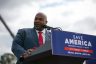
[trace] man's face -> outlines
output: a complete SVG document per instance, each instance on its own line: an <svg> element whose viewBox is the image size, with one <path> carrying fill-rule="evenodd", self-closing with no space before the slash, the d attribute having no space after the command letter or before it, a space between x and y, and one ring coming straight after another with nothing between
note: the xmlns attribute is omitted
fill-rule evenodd
<svg viewBox="0 0 96 64"><path fill-rule="evenodd" d="M34 25L36 29L41 31L41 30L45 29L42 27L47 24L47 21L46 16L40 13L36 15L34 21Z"/></svg>

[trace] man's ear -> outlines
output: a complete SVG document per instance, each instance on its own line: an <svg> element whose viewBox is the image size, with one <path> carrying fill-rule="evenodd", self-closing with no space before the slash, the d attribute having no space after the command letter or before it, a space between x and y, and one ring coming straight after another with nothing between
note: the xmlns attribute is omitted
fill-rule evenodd
<svg viewBox="0 0 96 64"><path fill-rule="evenodd" d="M46 21L46 25L47 23L49 21Z"/></svg>

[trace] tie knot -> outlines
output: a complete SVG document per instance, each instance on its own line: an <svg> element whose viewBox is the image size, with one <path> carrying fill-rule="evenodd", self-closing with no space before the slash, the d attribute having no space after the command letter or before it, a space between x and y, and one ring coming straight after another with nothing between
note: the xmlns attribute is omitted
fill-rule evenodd
<svg viewBox="0 0 96 64"><path fill-rule="evenodd" d="M44 33L40 31L38 33L40 34Z"/></svg>

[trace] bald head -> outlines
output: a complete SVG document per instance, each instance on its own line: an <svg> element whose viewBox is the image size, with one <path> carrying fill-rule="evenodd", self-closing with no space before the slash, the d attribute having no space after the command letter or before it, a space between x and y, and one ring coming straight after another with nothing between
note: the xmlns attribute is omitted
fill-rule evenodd
<svg viewBox="0 0 96 64"><path fill-rule="evenodd" d="M47 24L47 18L45 14L41 12L40 12L36 14L34 21L34 26L38 29L36 30L40 30L44 29L43 26Z"/></svg>
<svg viewBox="0 0 96 64"><path fill-rule="evenodd" d="M44 13L40 12L38 13L37 13L35 17L40 16L38 17L44 18L45 21L47 21L47 17Z"/></svg>

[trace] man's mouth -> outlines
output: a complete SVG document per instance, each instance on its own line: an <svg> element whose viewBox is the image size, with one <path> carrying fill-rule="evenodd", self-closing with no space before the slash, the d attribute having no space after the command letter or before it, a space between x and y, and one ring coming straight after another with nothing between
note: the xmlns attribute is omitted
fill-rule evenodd
<svg viewBox="0 0 96 64"><path fill-rule="evenodd" d="M35 27L40 27L40 24L35 24L34 23Z"/></svg>

